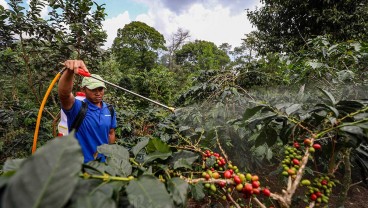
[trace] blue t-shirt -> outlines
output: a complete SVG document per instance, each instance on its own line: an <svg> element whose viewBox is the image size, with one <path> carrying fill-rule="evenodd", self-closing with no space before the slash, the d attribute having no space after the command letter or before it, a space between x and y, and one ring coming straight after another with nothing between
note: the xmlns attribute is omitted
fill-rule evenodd
<svg viewBox="0 0 368 208"><path fill-rule="evenodd" d="M94 155L97 151L97 147L101 145L109 143L109 133L110 129L115 129L117 125L116 118L116 112L111 120L111 113L106 103L102 101L102 108L100 108L86 99L84 100L88 105L88 109L86 115L77 132L75 135L81 146L84 157L84 162L86 163L90 161L95 159ZM67 117L67 121L69 130L71 130L71 126L82 106L82 101L75 99L75 102L70 110L63 110ZM104 160L104 157L101 158Z"/></svg>

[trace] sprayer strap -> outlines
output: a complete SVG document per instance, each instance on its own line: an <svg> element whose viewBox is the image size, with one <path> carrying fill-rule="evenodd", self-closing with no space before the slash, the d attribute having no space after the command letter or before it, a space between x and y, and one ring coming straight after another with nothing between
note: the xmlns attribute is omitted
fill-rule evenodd
<svg viewBox="0 0 368 208"><path fill-rule="evenodd" d="M81 109L78 113L74 121L71 126L72 131L74 128L76 133L77 132L80 126L84 119L88 108L88 104L87 103L82 101L82 105Z"/></svg>
<svg viewBox="0 0 368 208"><path fill-rule="evenodd" d="M71 126L71 129L75 129L75 132L77 132L85 117L88 109L88 105L87 103L82 101L82 105L81 109L78 113L74 121ZM113 121L114 113L114 109L112 105L108 105L108 108L110 112L111 116L111 122Z"/></svg>

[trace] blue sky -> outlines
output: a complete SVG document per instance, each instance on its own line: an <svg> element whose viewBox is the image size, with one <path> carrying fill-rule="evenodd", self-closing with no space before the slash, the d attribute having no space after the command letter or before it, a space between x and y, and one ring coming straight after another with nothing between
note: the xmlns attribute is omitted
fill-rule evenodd
<svg viewBox="0 0 368 208"><path fill-rule="evenodd" d="M129 12L132 17L132 18L136 18L139 14L145 13L148 11L148 7L143 3L131 0L97 0L98 4L105 4L105 10L107 14L107 18L110 18L118 16L120 14L125 11L129 11Z"/></svg>
<svg viewBox="0 0 368 208"><path fill-rule="evenodd" d="M110 47L116 35L118 29L123 27L133 21L140 21L145 23L154 28L164 36L168 43L172 35L180 28L189 31L192 41L197 40L204 40L212 42L219 46L221 43L228 43L234 47L239 46L244 35L254 30L246 17L246 8L251 10L261 6L260 0L94 0L100 4L105 4L107 16L103 23L103 27L106 31L108 36L105 48ZM0 0L0 5L6 5L6 0ZM46 8L43 15L47 15L47 10ZM29 0L23 1L28 2Z"/></svg>

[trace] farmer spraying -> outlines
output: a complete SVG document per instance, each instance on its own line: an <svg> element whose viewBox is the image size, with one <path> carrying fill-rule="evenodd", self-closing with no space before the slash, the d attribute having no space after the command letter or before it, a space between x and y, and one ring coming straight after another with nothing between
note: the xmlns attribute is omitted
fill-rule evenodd
<svg viewBox="0 0 368 208"><path fill-rule="evenodd" d="M75 135L81 146L85 163L97 159L104 161L104 155L97 155L97 147L104 144L111 144L115 143L116 115L112 107L103 101L103 98L106 87L104 82L100 81L103 79L98 75L94 75L91 77L84 77L81 84L82 92L84 92L86 97L83 101L75 98L72 92L74 77L78 72L81 69L88 73L90 73L82 60L67 60L64 64L67 70L63 74L60 79L58 85L58 93L61 104L62 110L65 114L67 118L67 124L69 131L76 130ZM99 80L92 78L96 76Z"/></svg>

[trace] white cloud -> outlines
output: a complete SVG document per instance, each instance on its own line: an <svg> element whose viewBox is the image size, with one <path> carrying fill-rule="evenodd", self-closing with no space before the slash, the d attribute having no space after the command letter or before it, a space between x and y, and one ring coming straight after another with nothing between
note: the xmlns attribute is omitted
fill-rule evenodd
<svg viewBox="0 0 368 208"><path fill-rule="evenodd" d="M9 7L5 0L0 0L0 5L1 5L6 9L10 8Z"/></svg>
<svg viewBox="0 0 368 208"><path fill-rule="evenodd" d="M130 17L129 16L129 12L125 11L124 13L118 15L118 16L108 19L106 19L103 23L103 28L107 33L108 34L107 41L105 44L105 49L112 46L113 41L117 35L117 31L119 28L123 28L125 24L129 24L131 21Z"/></svg>
<svg viewBox="0 0 368 208"><path fill-rule="evenodd" d="M200 3L191 4L186 10L179 13L175 13L166 7L159 1L150 1L149 5L149 11L145 14L138 15L135 20L143 22L154 28L159 32L165 36L167 41L171 35L176 32L179 27L185 30L189 30L192 40L198 39L213 42L218 46L223 43L228 43L234 47L239 46L244 35L254 30L248 20L246 14L245 10L240 13L234 14L230 7L225 7L221 4L213 5L209 8ZM116 32L114 33L108 33L110 41L106 43L106 47L110 47L113 39L116 37ZM126 19L125 24L129 23L130 19ZM124 27L121 24L119 28ZM257 3L255 6L260 4Z"/></svg>

